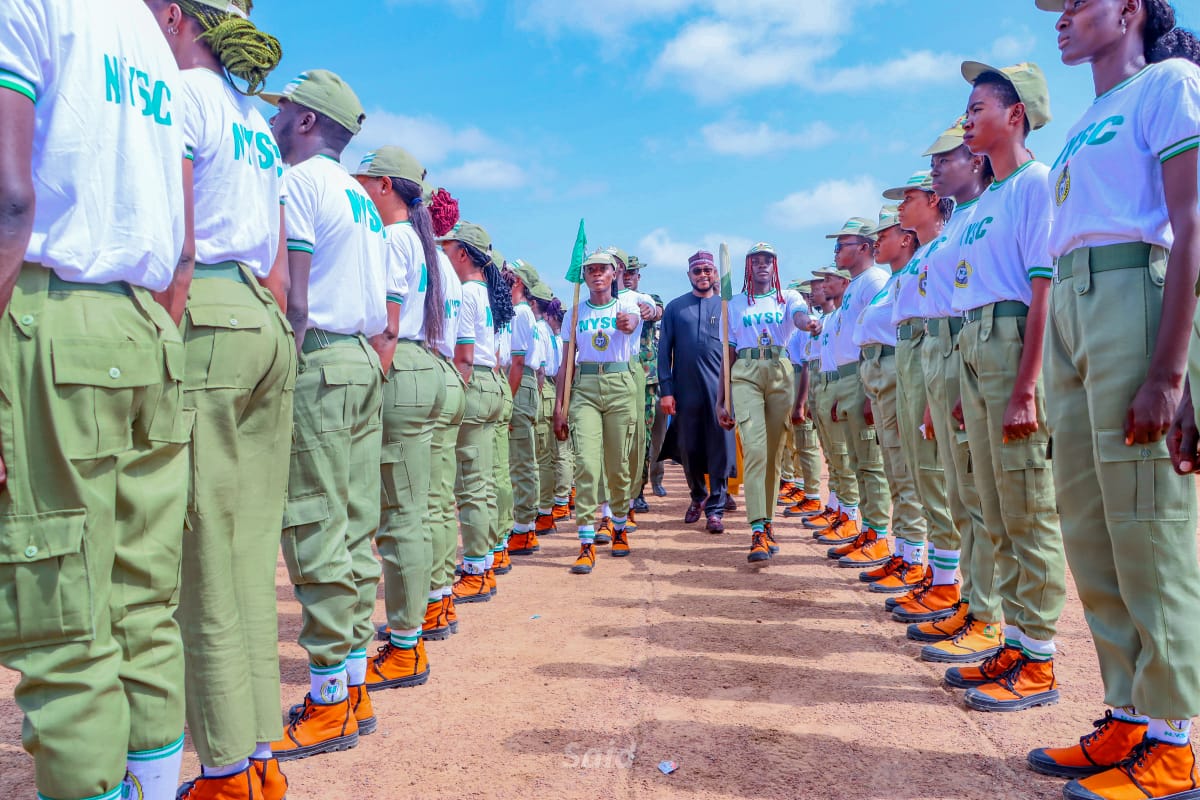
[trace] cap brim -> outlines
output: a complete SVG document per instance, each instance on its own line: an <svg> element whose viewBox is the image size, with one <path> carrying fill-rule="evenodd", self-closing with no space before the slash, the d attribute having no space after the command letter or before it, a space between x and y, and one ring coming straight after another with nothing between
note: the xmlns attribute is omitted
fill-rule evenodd
<svg viewBox="0 0 1200 800"><path fill-rule="evenodd" d="M1036 5L1038 9L1045 11L1060 13L1064 10L1064 4L1059 0L1036 0Z"/></svg>
<svg viewBox="0 0 1200 800"><path fill-rule="evenodd" d="M929 157L946 153L956 150L964 144L964 139L960 137L947 135L943 135L937 139L933 145L922 154L922 157Z"/></svg>
<svg viewBox="0 0 1200 800"><path fill-rule="evenodd" d="M885 199L896 201L903 201L905 197L906 191L913 190L923 191L929 193L933 193L932 188L925 188L921 186L905 186L903 187L894 187L883 192L882 195ZM873 231L881 230L876 227Z"/></svg>
<svg viewBox="0 0 1200 800"><path fill-rule="evenodd" d="M988 72L994 72L1007 80L1007 78L1001 69L980 62L972 61L964 61L961 66L961 72L965 80L969 83L973 85L976 79L981 75Z"/></svg>
<svg viewBox="0 0 1200 800"><path fill-rule="evenodd" d="M284 99L284 95L280 93L271 93L263 92L258 95L258 98L274 106L278 106L280 101Z"/></svg>

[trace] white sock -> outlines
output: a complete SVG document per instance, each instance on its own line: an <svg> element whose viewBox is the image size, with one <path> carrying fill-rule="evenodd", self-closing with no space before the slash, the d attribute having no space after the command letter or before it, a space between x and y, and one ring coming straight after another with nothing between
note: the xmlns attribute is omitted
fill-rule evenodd
<svg viewBox="0 0 1200 800"><path fill-rule="evenodd" d="M452 586L450 587L442 587L441 592L443 598L447 597L452 596L453 592Z"/></svg>
<svg viewBox="0 0 1200 800"><path fill-rule="evenodd" d="M1005 646L1012 648L1020 649L1021 645L1022 633L1019 628L1013 625L1005 625L1003 630Z"/></svg>
<svg viewBox="0 0 1200 800"><path fill-rule="evenodd" d="M138 797L138 788L133 785L133 780L128 774L114 789L103 794L86 798L86 800L125 800ZM39 792L38 791L35 795L36 800L52 800Z"/></svg>
<svg viewBox="0 0 1200 800"><path fill-rule="evenodd" d="M318 667L310 665L310 696L316 704L335 704L346 700L348 696L347 684L348 680L346 662L334 667Z"/></svg>
<svg viewBox="0 0 1200 800"><path fill-rule="evenodd" d="M393 647L410 650L416 648L420 638L420 629L414 629L403 631L393 631L390 635L389 640Z"/></svg>
<svg viewBox="0 0 1200 800"><path fill-rule="evenodd" d="M602 507L602 517L612 517L612 513L610 505L608 502L605 502Z"/></svg>
<svg viewBox="0 0 1200 800"><path fill-rule="evenodd" d="M551 509L547 509L537 508L537 512L539 516L549 516L553 513Z"/></svg>
<svg viewBox="0 0 1200 800"><path fill-rule="evenodd" d="M961 554L961 550L949 550L930 548L929 562L933 569L933 585L951 585L955 583Z"/></svg>
<svg viewBox="0 0 1200 800"><path fill-rule="evenodd" d="M1188 719L1165 720L1155 719L1150 719L1147 734L1148 738L1176 746L1185 746L1189 744L1192 721Z"/></svg>
<svg viewBox="0 0 1200 800"><path fill-rule="evenodd" d="M514 533L527 533L533 531L535 526L533 523L515 523L513 529Z"/></svg>
<svg viewBox="0 0 1200 800"><path fill-rule="evenodd" d="M828 507L836 511L840 509L840 502L837 496L836 492L831 490L830 493L828 503Z"/></svg>
<svg viewBox="0 0 1200 800"><path fill-rule="evenodd" d="M176 796L181 769L184 739L182 735L178 740L172 744L150 751L132 752L127 755L127 771L140 787L141 793L131 795L146 800L173 800Z"/></svg>
<svg viewBox="0 0 1200 800"><path fill-rule="evenodd" d="M440 602L444 595L444 590L440 588L432 590L428 593L428 603L431 604L436 602Z"/></svg>
<svg viewBox="0 0 1200 800"><path fill-rule="evenodd" d="M924 564L925 560L926 542L922 541L917 541L913 542L909 542L910 553L906 561L911 564Z"/></svg>
<svg viewBox="0 0 1200 800"><path fill-rule="evenodd" d="M201 764L202 775L207 778L219 778L232 776L244 771L249 768L249 763L248 759L244 759L231 765L220 767L209 767Z"/></svg>
<svg viewBox="0 0 1200 800"><path fill-rule="evenodd" d="M841 511L846 515L849 520L858 520L859 516L859 510L857 506L842 506Z"/></svg>
<svg viewBox="0 0 1200 800"><path fill-rule="evenodd" d="M807 494L806 492L805 497L806 500L813 500L820 501L820 494Z"/></svg>
<svg viewBox="0 0 1200 800"><path fill-rule="evenodd" d="M484 559L484 565L485 571L493 569L494 566L495 556L494 552L489 552Z"/></svg>
<svg viewBox="0 0 1200 800"><path fill-rule="evenodd" d="M367 665L367 650L363 647L362 649L352 650L349 655L346 664L347 685L352 686L356 686L364 684L366 679Z"/></svg>
<svg viewBox="0 0 1200 800"><path fill-rule="evenodd" d="M270 742L257 742L255 750L251 756L252 759L262 761L272 760L274 757Z"/></svg>
<svg viewBox="0 0 1200 800"><path fill-rule="evenodd" d="M1132 706L1114 708L1112 712L1114 718L1133 724L1148 725L1149 719L1147 716L1138 714L1136 708Z"/></svg>
<svg viewBox="0 0 1200 800"><path fill-rule="evenodd" d="M1036 640L1022 633L1020 640L1022 649L1025 655L1032 660L1043 661L1047 661L1052 659L1056 653L1056 646L1053 640Z"/></svg>

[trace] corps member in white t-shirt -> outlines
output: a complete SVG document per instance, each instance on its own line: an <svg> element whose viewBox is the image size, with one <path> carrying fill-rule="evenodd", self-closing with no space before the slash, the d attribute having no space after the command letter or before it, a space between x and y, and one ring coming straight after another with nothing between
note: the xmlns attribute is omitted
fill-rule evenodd
<svg viewBox="0 0 1200 800"><path fill-rule="evenodd" d="M367 648L375 633L372 623L380 566L372 551L372 537L379 523L380 471L366 466L380 464L382 380L381 360L367 340L389 328L386 308L388 249L385 226L373 201L337 160L366 117L356 95L340 77L326 70L311 70L298 76L279 94L262 95L280 109L270 122L285 162L289 164L282 186L290 281L286 307L301 353L294 400L292 454L281 548L303 613L299 641L309 658L310 690L272 749L281 761L355 747L359 736L375 731L376 722L366 688Z"/></svg>
<svg viewBox="0 0 1200 800"><path fill-rule="evenodd" d="M555 482L556 440L553 434L553 413L555 398L555 377L561 361L558 339L547 319L561 313L561 304L555 299L549 286L540 280L530 291L537 320L537 367L539 374L541 404L537 424L539 484L538 507L538 519L549 518L551 531L557 529L554 515L555 499Z"/></svg>
<svg viewBox="0 0 1200 800"><path fill-rule="evenodd" d="M280 178L284 165L255 95L279 59L279 43L248 20L242 7L188 1L153 5L159 25L184 73L175 109L185 137L184 190L193 196L195 271L176 281L173 301L187 301L182 323L188 366L185 377L185 406L194 410L192 487L181 579L179 618L185 648L188 726L201 763L201 774L187 789L199 798L257 782L267 797L282 797L287 785L269 745L282 735L277 699L280 691L275 576L279 548L277 526L284 509L296 363L295 347L280 302L263 284L281 287L288 262L281 238ZM237 26L240 34L211 42L201 34L220 26Z"/></svg>
<svg viewBox="0 0 1200 800"><path fill-rule="evenodd" d="M966 687L967 706L983 711L1015 711L1057 701L1059 695L1054 670L1054 636L1065 599L1065 567L1050 466L1041 370L1051 273L1047 249L1052 211L1046 166L1035 161L1025 144L1027 131L1041 128L1049 119L1048 91L1041 69L1032 63L998 69L967 61L962 74L973 84L964 125L964 141L973 154L988 156L997 179L979 198L973 220L961 237L952 308L966 317L958 342L964 366L960 378L962 406L980 505L995 556L1005 626L1001 650L979 667L951 668L946 677L953 685Z"/></svg>
<svg viewBox="0 0 1200 800"><path fill-rule="evenodd" d="M456 444L458 465L456 482L459 520L463 544L461 575L452 588L454 603L488 602L495 587L493 554L497 488L495 484L495 428L501 418L504 394L497 368L497 334L513 318L510 291L493 259L491 239L484 227L463 220L438 240L462 284L454 362L466 385L465 411Z"/></svg>
<svg viewBox="0 0 1200 800"><path fill-rule="evenodd" d="M782 445L794 403L793 374L784 349L793 331L808 324L808 307L798 292L780 288L777 252L768 243L757 243L746 254L743 290L728 303L732 405L720 390L717 410L719 423L727 430L733 429L736 420L743 446L744 489L746 511L753 539L747 559L750 563L764 565L778 549L771 527L776 506Z"/></svg>
<svg viewBox="0 0 1200 800"><path fill-rule="evenodd" d="M513 400L513 412L507 438L507 479L512 487L514 523L508 543L508 552L514 555L530 555L540 548L537 535L553 528L552 519L547 515L544 519L538 515L538 500L540 491L539 450L537 432L537 421L541 413L541 395L538 383L538 362L539 349L537 317L532 307L531 288L540 278L532 265L517 259L509 262L504 275L510 281L514 311L509 340L509 364L505 375Z"/></svg>
<svg viewBox="0 0 1200 800"><path fill-rule="evenodd" d="M1200 380L1200 348L1192 321L1200 256L1200 221L1197 214L1197 149L1200 143L1200 42L1193 34L1174 29L1174 12L1167 3L1065 5L1037 4L1056 13L1063 62L1070 65L1090 63L1097 97L1071 129L1049 176L1055 211L1048 249L1057 263L1046 352L1047 407L1054 444L1053 466L1066 552L1095 643L1103 685L1105 750L1093 760L1088 738L1070 747L1032 751L1028 763L1038 771L1076 779L1065 788L1065 797L1182 796L1196 791L1195 757L1190 745L1191 719L1200 713L1200 641L1195 634L1200 608L1200 567L1196 555L1195 480L1172 473L1165 433L1185 375L1187 346L1191 342L1192 380ZM1186 474L1197 465L1193 408L1186 402L1174 442L1177 466ZM1113 324L1113 308L1121 308L1120 324Z"/></svg>
<svg viewBox="0 0 1200 800"><path fill-rule="evenodd" d="M0 201L6 212L0 235L0 320L5 349L0 389L5 398L0 445L0 527L6 558L4 589L8 601L0 604L0 664L21 674L15 690L40 797L116 799L142 790L152 800L175 797L183 744L183 651L175 614L186 498L190 418L182 409L183 344L170 316L149 294L168 289L184 249L183 142L177 100L183 88L175 62L145 5L137 0L7 0L0 15Z"/></svg>
<svg viewBox="0 0 1200 800"><path fill-rule="evenodd" d="M365 154L354 175L376 206L387 229L387 332L371 339L386 372L382 408L383 440L381 465L382 511L375 539L382 561L388 638L367 669L368 691L415 686L427 682L430 669L421 631L428 621L436 624L443 605L440 590L434 598L429 588L433 566L427 517L433 431L445 399L445 387L434 352L446 322L432 221L423 199L425 168L401 147L389 146Z"/></svg>
<svg viewBox="0 0 1200 800"><path fill-rule="evenodd" d="M574 574L589 574L596 562L596 514L600 509L602 489L607 485L612 513L612 556L623 557L630 553L626 529L629 507L632 428L637 419L632 400L638 389L630 364L639 344L635 334L641 316L635 299L622 299L616 294L617 261L608 251L589 255L581 267L589 297L565 315L562 329L567 345L559 372L554 424L557 438L565 442L570 435L575 451L576 512L581 550L571 570ZM572 376L569 406L565 406L568 374Z"/></svg>

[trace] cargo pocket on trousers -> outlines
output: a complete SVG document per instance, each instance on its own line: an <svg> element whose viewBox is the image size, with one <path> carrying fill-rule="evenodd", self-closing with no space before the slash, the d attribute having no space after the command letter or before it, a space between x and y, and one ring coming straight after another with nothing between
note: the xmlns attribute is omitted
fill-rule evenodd
<svg viewBox="0 0 1200 800"><path fill-rule="evenodd" d="M1124 430L1097 430L1096 434L1097 450L1101 464L1099 479L1103 488L1106 512L1114 519L1141 521L1176 521L1188 519L1191 511L1191 495L1194 491L1193 481L1174 472L1165 440L1143 445L1126 446Z"/></svg>
<svg viewBox="0 0 1200 800"><path fill-rule="evenodd" d="M1002 508L1011 508L1020 516L1055 512L1055 495L1048 457L1048 441L1023 441L1010 444L1002 444L1000 450L1000 460L1003 473L1003 483L999 488L999 496Z"/></svg>
<svg viewBox="0 0 1200 800"><path fill-rule="evenodd" d="M319 395L322 432L331 432L349 429L354 410L348 407L351 401L349 386L365 386L370 384L370 378L359 365L327 364L322 367L322 384Z"/></svg>
<svg viewBox="0 0 1200 800"><path fill-rule="evenodd" d="M0 517L0 650L7 650L88 641L94 637L92 585L83 546L86 510L48 512L36 515Z"/></svg>
<svg viewBox="0 0 1200 800"><path fill-rule="evenodd" d="M411 501L411 481L405 455L405 445L401 443L384 443L381 450L382 492L384 506L388 508L398 508Z"/></svg>
<svg viewBox="0 0 1200 800"><path fill-rule="evenodd" d="M156 345L125 341L104 341L89 339L54 338L50 343L53 378L58 395L53 414L56 438L65 454L72 459L88 460L107 457L131 449L135 413L145 389L161 382L160 363Z"/></svg>
<svg viewBox="0 0 1200 800"><path fill-rule="evenodd" d="M258 333L269 323L268 310L264 307L225 305L189 305L186 312L189 328L186 349L187 354L186 371L188 389L253 389L261 380L261 359L246 359L243 350L257 341L252 334L238 335L242 331Z"/></svg>
<svg viewBox="0 0 1200 800"><path fill-rule="evenodd" d="M393 370L388 377L389 387L387 393L391 395L395 407L418 408L431 409L435 404L438 392L443 383L440 373L434 369L415 369L407 368L402 370Z"/></svg>
<svg viewBox="0 0 1200 800"><path fill-rule="evenodd" d="M281 542L281 548L293 585L303 585L333 582L350 573L349 557L343 536L331 534L327 527L330 517L328 501L325 493L287 500L285 509Z"/></svg>

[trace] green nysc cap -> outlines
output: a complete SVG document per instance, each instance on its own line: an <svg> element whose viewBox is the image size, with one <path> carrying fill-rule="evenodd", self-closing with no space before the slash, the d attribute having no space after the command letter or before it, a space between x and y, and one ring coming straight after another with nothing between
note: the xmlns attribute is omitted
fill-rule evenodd
<svg viewBox="0 0 1200 800"><path fill-rule="evenodd" d="M965 132L964 128L965 116L960 116L952 126L944 131L938 138L921 156L926 157L932 156L950 152L956 150L963 145Z"/></svg>
<svg viewBox="0 0 1200 800"><path fill-rule="evenodd" d="M486 230L481 226L470 222L460 221L445 235L436 239L438 244L453 241L470 245L488 255L492 255L492 245L490 237Z"/></svg>
<svg viewBox="0 0 1200 800"><path fill-rule="evenodd" d="M598 251L586 257L581 267L585 268L591 265L602 265L618 267L616 257L609 251L616 248L609 248L609 250L602 251Z"/></svg>
<svg viewBox="0 0 1200 800"><path fill-rule="evenodd" d="M855 236L873 239L874 237L871 231L874 227L874 221L860 217L853 217L844 224L841 230L835 233L827 235L825 238L830 239L836 239L843 236Z"/></svg>
<svg viewBox="0 0 1200 800"><path fill-rule="evenodd" d="M614 266L620 269L628 269L632 260L628 254L619 247L612 246L604 249L604 252L611 256L614 260Z"/></svg>
<svg viewBox="0 0 1200 800"><path fill-rule="evenodd" d="M878 221L871 231L872 236L876 236L885 230L900 225L898 206L894 205L884 205L879 212Z"/></svg>
<svg viewBox="0 0 1200 800"><path fill-rule="evenodd" d="M1065 10L1066 4L1065 0L1036 0L1036 4L1037 8L1046 11L1061 13Z"/></svg>
<svg viewBox="0 0 1200 800"><path fill-rule="evenodd" d="M849 270L844 269L840 269L832 265L815 269L813 273L815 279L822 279L830 277L852 280L853 277Z"/></svg>
<svg viewBox="0 0 1200 800"><path fill-rule="evenodd" d="M903 200L906 192L910 190L919 190L932 193L933 187L931 171L925 170L913 174L903 186L895 187L885 190L882 195L886 199L896 201ZM875 230L881 230L876 225Z"/></svg>
<svg viewBox="0 0 1200 800"><path fill-rule="evenodd" d="M525 286L527 290L531 290L537 283L541 282L540 276L534 267L520 259L516 259L508 264L513 273L517 275Z"/></svg>
<svg viewBox="0 0 1200 800"><path fill-rule="evenodd" d="M760 242L753 245L748 251L746 255L747 259L756 254L768 254L776 258L778 257L775 249L771 244L764 242Z"/></svg>
<svg viewBox="0 0 1200 800"><path fill-rule="evenodd" d="M246 0L233 0L233 3L226 0L192 0L196 3L243 19L248 19L248 10Z"/></svg>
<svg viewBox="0 0 1200 800"><path fill-rule="evenodd" d="M422 164L412 155L402 148L394 146L386 146L365 154L354 174L361 176L398 178L411 181L421 187L423 197L427 188L424 179L427 173Z"/></svg>
<svg viewBox="0 0 1200 800"><path fill-rule="evenodd" d="M1020 100L1026 106L1026 115L1032 130L1037 130L1045 126L1051 119L1048 85L1043 72L1037 64L1030 62L1024 62L1008 67L998 68L974 61L965 61L961 67L962 76L972 85L978 77L989 72L999 74L1012 84Z"/></svg>
<svg viewBox="0 0 1200 800"><path fill-rule="evenodd" d="M536 299L547 302L553 300L553 293L549 286L543 281L539 280L529 288L529 294Z"/></svg>
<svg viewBox="0 0 1200 800"><path fill-rule="evenodd" d="M287 100L317 112L333 120L353 134L358 134L366 117L364 110L356 94L341 77L330 71L318 69L304 72L288 83L280 93L263 93L258 97L277 107L282 100Z"/></svg>

